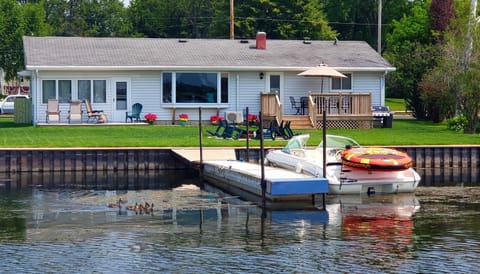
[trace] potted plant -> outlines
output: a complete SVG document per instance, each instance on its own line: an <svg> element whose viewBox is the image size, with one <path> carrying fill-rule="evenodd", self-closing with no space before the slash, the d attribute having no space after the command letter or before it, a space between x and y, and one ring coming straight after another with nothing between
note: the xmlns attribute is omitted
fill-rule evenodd
<svg viewBox="0 0 480 274"><path fill-rule="evenodd" d="M156 120L157 118L156 114L150 113L149 113L144 116L144 117L149 124L153 124Z"/></svg>
<svg viewBox="0 0 480 274"><path fill-rule="evenodd" d="M258 119L257 115L249 114L248 115L247 120L250 126L251 125L257 125L258 121Z"/></svg>
<svg viewBox="0 0 480 274"><path fill-rule="evenodd" d="M188 122L188 114L183 114L185 113L179 115L180 124L183 126L187 124L186 123Z"/></svg>
<svg viewBox="0 0 480 274"><path fill-rule="evenodd" d="M221 116L217 115L214 115L210 117L210 121L212 125L218 125L219 121L223 121L225 119Z"/></svg>

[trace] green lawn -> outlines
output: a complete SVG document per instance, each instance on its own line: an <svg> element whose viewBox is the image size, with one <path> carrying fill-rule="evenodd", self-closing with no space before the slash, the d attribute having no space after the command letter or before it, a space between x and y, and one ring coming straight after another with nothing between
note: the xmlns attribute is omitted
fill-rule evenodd
<svg viewBox="0 0 480 274"><path fill-rule="evenodd" d="M385 105L388 106L391 111L404 111L406 110L405 103L404 99L394 98L386 98L385 101Z"/></svg>
<svg viewBox="0 0 480 274"><path fill-rule="evenodd" d="M147 125L143 126L47 126L39 127L15 125L11 119L1 118L0 123L0 146L5 148L12 147L194 147L199 145L199 130L197 126L164 126L160 125L152 126ZM428 122L422 122L414 120L393 120L393 128L378 128L363 130L329 129L328 134L344 135L356 139L361 145L435 145L458 144L480 144L480 136L463 134L447 130L445 124L435 124ZM204 138L202 143L206 146L245 146L245 140L225 140L210 137L206 129L215 130L215 126L204 126L203 132ZM308 145L317 145L322 137L322 130L295 130L294 133L308 133L312 136ZM282 140L265 140L265 146L283 146L286 142ZM250 140L250 146L259 146L259 140Z"/></svg>

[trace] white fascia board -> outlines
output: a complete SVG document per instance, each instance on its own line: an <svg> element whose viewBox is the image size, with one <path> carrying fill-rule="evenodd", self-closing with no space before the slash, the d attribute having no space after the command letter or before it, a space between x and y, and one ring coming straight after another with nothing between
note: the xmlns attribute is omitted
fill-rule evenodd
<svg viewBox="0 0 480 274"><path fill-rule="evenodd" d="M37 66L27 65L25 69L30 70L53 71L119 71L146 70L179 71L292 71L296 72L306 70L312 67L285 67L263 66L220 66L198 67L194 66ZM395 71L395 67L331 67L339 71L369 71L378 72Z"/></svg>
<svg viewBox="0 0 480 274"><path fill-rule="evenodd" d="M360 72L366 72L370 71L377 72L387 72L396 71L396 68L394 67L332 67L335 69L339 71L350 71L355 72L353 71Z"/></svg>
<svg viewBox="0 0 480 274"><path fill-rule="evenodd" d="M144 70L160 70L183 71L190 71L194 70L199 71L211 71L215 70L226 71L263 71L261 70L270 71L284 71L288 70L295 71L299 70L298 68L286 67L253 67L231 66L211 66L207 67L193 66L26 66L27 70L57 71L66 71L70 70L81 71L121 71Z"/></svg>

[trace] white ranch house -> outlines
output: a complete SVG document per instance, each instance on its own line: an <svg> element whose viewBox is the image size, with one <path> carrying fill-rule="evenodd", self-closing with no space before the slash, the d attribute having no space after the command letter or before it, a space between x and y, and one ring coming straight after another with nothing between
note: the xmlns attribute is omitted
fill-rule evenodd
<svg viewBox="0 0 480 274"><path fill-rule="evenodd" d="M117 38L51 37L24 37L25 67L31 78L31 93L34 124L46 123L47 99L54 98L59 100L61 112L60 122L66 122L70 101L89 99L94 109L102 109L106 114L109 122L125 122L125 112L130 111L133 103L143 104L142 116L148 113L155 113L160 123L171 123L181 113L189 114L190 122L198 121L198 108L202 106L202 120L209 120L210 116L227 112L243 112L247 106L250 112L256 114L261 110L261 93L276 92L281 103L280 110L284 115L296 114L290 103L290 95L297 99L312 93L340 93L344 94L371 93L371 105L385 105L385 75L395 69L364 41L312 41L290 40L266 40L265 34L259 33L256 40ZM305 78L296 74L322 63L326 63L349 78Z"/></svg>

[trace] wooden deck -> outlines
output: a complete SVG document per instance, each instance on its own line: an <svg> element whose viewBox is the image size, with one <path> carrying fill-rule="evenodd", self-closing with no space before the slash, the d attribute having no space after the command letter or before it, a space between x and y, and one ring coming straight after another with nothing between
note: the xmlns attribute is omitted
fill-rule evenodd
<svg viewBox="0 0 480 274"><path fill-rule="evenodd" d="M372 112L372 104L371 93L308 93L302 107L302 114L298 115L286 115L282 113L282 104L279 99L278 94L274 93L261 93L261 108L263 119L268 121L274 119L279 123L282 121L291 121L291 127L294 129L302 129L323 128L323 112L325 112L327 117L327 128L346 128L350 129L363 128L372 128L374 119Z"/></svg>

